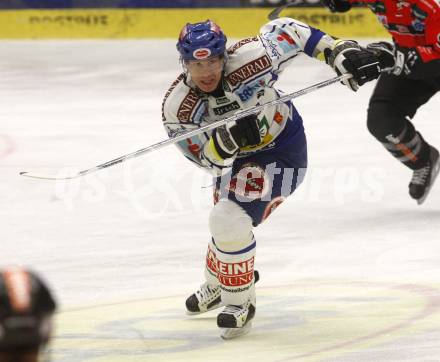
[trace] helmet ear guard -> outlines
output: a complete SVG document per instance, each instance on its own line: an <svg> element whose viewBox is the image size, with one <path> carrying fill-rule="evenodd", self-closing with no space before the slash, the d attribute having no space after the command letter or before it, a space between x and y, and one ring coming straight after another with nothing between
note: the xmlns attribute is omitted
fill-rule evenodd
<svg viewBox="0 0 440 362"><path fill-rule="evenodd" d="M180 33L176 47L180 54L182 60L186 61L189 60L203 60L215 56L224 55L226 51L226 46L227 38L219 26L210 20L205 20L207 21L192 24L188 23L184 26Z"/></svg>

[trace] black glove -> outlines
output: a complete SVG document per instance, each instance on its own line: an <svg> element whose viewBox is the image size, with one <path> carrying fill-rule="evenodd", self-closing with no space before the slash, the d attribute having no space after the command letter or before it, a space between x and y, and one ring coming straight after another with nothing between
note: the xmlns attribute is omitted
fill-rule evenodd
<svg viewBox="0 0 440 362"><path fill-rule="evenodd" d="M353 77L342 82L344 84L354 91L357 91L359 87L367 82L375 79L379 77L380 73L379 59L376 55L369 51L360 47L355 41L339 41L336 45L333 50L326 49L324 53L326 58L326 62L336 71L338 75L350 73Z"/></svg>
<svg viewBox="0 0 440 362"><path fill-rule="evenodd" d="M395 48L393 44L386 42L383 41L379 42L371 43L367 45L366 49L370 51L377 56L379 60L379 64L382 72L385 72L389 73L393 71L395 67L396 62L395 55Z"/></svg>
<svg viewBox="0 0 440 362"><path fill-rule="evenodd" d="M394 74L395 75L403 75L410 78L429 78L432 73L432 77L439 75L439 66L440 62L432 62L424 63L421 59L417 51L413 48L401 48L397 47L393 44L386 42L379 42L377 43L372 43L367 46L367 49L375 53L379 57L379 61L382 71Z"/></svg>
<svg viewBox="0 0 440 362"><path fill-rule="evenodd" d="M395 49L395 66L392 72L393 74L398 75L404 74L409 77L411 74L416 75L418 69L420 64L423 63L420 58L419 55L415 49Z"/></svg>
<svg viewBox="0 0 440 362"><path fill-rule="evenodd" d="M345 0L321 0L322 4L333 12L345 12L351 9L351 4L349 1Z"/></svg>
<svg viewBox="0 0 440 362"><path fill-rule="evenodd" d="M235 124L231 126L226 125L219 127L213 131L212 136L213 144L218 154L224 159L230 158L236 154L241 147L258 145L261 141L261 136L259 131L257 115L253 114L236 120Z"/></svg>

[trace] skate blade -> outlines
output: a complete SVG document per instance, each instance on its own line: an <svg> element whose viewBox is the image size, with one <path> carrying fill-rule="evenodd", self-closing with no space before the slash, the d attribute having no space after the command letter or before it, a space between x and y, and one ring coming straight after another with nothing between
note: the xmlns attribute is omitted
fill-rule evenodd
<svg viewBox="0 0 440 362"><path fill-rule="evenodd" d="M191 316L197 315L209 312L207 311L193 312L186 310L185 313L186 315Z"/></svg>
<svg viewBox="0 0 440 362"><path fill-rule="evenodd" d="M220 308L224 306L225 305L221 303L216 306L212 307L209 309L205 311L193 312L186 309L185 312L186 315L191 316L207 313L213 310Z"/></svg>
<svg viewBox="0 0 440 362"><path fill-rule="evenodd" d="M221 338L228 340L236 338L245 335L250 332L252 326L252 322L248 322L244 327L238 328L221 328Z"/></svg>
<svg viewBox="0 0 440 362"><path fill-rule="evenodd" d="M421 198L417 200L417 204L419 205L423 204L427 197L438 175L440 171L440 160L439 160L434 167L434 173L429 186L422 198Z"/></svg>

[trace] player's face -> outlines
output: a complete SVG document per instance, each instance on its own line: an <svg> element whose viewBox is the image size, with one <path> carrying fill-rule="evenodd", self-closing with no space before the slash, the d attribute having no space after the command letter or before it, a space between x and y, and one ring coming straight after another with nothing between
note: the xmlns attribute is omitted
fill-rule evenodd
<svg viewBox="0 0 440 362"><path fill-rule="evenodd" d="M222 72L224 63L223 57L217 56L218 57L207 58L209 59L200 60L186 61L185 64L190 74L193 81L199 89L205 92L211 92L215 90L217 86L221 79Z"/></svg>

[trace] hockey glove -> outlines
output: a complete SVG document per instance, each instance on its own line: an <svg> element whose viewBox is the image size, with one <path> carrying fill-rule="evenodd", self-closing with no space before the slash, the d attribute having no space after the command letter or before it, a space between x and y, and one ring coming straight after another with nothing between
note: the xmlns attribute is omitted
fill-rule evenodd
<svg viewBox="0 0 440 362"><path fill-rule="evenodd" d="M414 70L418 67L416 66L421 63L420 57L415 49L412 49L405 52L399 49L396 49L395 54L395 66L392 72L393 74L398 75L404 74L408 76L412 73L415 74Z"/></svg>
<svg viewBox="0 0 440 362"><path fill-rule="evenodd" d="M379 58L380 68L384 71L398 76L402 74L411 78L425 77L429 77L430 74L437 76L440 62L435 63L435 62L424 63L415 49L409 48L396 48L394 44L383 42L379 42L377 43L372 43L367 46L367 49L375 53Z"/></svg>
<svg viewBox="0 0 440 362"><path fill-rule="evenodd" d="M376 55L362 48L354 41L337 41L333 50L327 49L325 50L326 62L336 71L338 75L350 73L353 77L342 82L342 83L354 91L357 91L359 87L367 82L378 78L380 74L379 60Z"/></svg>
<svg viewBox="0 0 440 362"><path fill-rule="evenodd" d="M383 41L379 42L371 43L367 45L366 49L370 51L377 56L379 60L379 64L382 72L386 72L389 73L393 71L395 67L396 63L395 54L395 48L393 44L386 42Z"/></svg>
<svg viewBox="0 0 440 362"><path fill-rule="evenodd" d="M258 119L256 115L250 115L235 121L235 124L221 126L214 130L210 139L203 147L203 157L215 165L223 164L223 161L232 158L238 153L239 149L248 146L254 146L261 143L261 138L258 125Z"/></svg>
<svg viewBox="0 0 440 362"><path fill-rule="evenodd" d="M321 0L321 3L326 7L332 11L330 12L345 12L351 9L351 3L347 0Z"/></svg>

